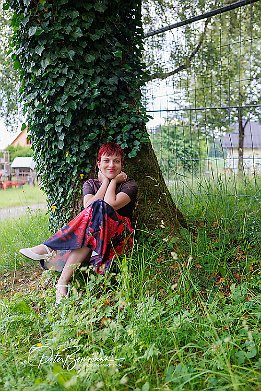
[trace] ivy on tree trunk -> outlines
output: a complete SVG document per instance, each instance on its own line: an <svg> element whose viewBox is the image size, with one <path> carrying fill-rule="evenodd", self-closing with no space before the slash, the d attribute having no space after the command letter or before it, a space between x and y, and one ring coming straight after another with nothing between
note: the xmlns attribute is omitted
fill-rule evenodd
<svg viewBox="0 0 261 391"><path fill-rule="evenodd" d="M13 55L15 67L20 70L22 97L28 117L28 125L31 136L35 159L42 186L46 193L50 214L50 226L54 231L70 219L76 211L81 195L81 187L93 168L97 150L102 143L112 141L119 143L124 150L130 172L137 181L140 189L137 215L142 216L138 220L150 227L155 228L160 225L177 227L180 214L174 204L161 174L155 155L152 150L145 126L147 119L145 110L141 102L141 86L146 82L141 59L143 44L143 32L141 22L141 1L109 0L96 1L60 0L53 2L45 0L27 2L12 0L10 5L14 12L12 22L14 29L14 51Z"/></svg>

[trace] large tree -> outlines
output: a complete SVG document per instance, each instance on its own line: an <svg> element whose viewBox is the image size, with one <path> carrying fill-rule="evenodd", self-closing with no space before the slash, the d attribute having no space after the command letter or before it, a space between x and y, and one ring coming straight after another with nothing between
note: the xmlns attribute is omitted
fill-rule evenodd
<svg viewBox="0 0 261 391"><path fill-rule="evenodd" d="M126 171L137 180L139 189L138 212L138 222L154 228L161 226L176 228L183 220L182 216L175 206L161 174L156 157L147 136L145 125L147 119L145 110L141 103L141 87L145 80L141 59L143 36L141 21L141 4L139 0L125 2L121 0L85 1L58 0L54 2L45 0L24 2L15 0L9 2L14 12L13 19L15 52L13 56L16 64L20 63L20 73L26 112L36 161L42 185L48 196L48 203L51 213L51 226L55 229L71 217L78 207L82 182L95 168L95 156L100 143L113 140L121 144L127 154Z"/></svg>

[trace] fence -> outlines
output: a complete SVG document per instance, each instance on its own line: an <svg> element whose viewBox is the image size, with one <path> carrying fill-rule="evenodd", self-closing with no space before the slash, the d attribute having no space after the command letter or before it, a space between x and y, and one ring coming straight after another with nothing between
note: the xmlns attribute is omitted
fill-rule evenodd
<svg viewBox="0 0 261 391"><path fill-rule="evenodd" d="M148 123L148 131L166 181L172 192L182 195L190 193L192 197L208 192L214 193L218 183L227 195L242 197L246 200L257 199L260 195L261 157L261 109L260 90L261 58L260 47L261 29L260 25L261 15L260 1L240 1L231 5L217 9L146 34L146 49L152 64L149 68L152 80L147 83L145 94L147 113L152 117Z"/></svg>

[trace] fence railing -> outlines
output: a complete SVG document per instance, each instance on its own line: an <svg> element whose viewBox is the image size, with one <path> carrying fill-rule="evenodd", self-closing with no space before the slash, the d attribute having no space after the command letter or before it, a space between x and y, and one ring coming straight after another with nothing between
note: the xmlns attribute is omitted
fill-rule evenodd
<svg viewBox="0 0 261 391"><path fill-rule="evenodd" d="M147 83L145 94L147 113L152 117L148 124L148 131L165 178L170 188L175 194L190 193L192 197L210 192L214 195L217 184L222 184L222 191L231 196L242 197L246 200L256 199L260 196L261 168L261 104L260 93L261 55L260 50L261 28L260 24L261 12L260 2L241 1L219 12L212 12L212 17L208 12L186 21L182 21L158 30L154 33L148 33L145 42L147 52L157 60L157 66L150 69L153 80Z"/></svg>

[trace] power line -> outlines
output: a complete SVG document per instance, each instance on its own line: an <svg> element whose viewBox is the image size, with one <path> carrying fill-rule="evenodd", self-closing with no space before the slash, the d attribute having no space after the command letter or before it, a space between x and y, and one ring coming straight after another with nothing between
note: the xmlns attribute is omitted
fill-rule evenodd
<svg viewBox="0 0 261 391"><path fill-rule="evenodd" d="M209 17L219 14L244 6L260 1L261 0L241 0L239 1L219 8L215 10L209 11L205 13L195 17L190 18L180 22L152 31L149 32L144 34L145 38L159 34L179 27L193 23L193 22L208 18Z"/></svg>

